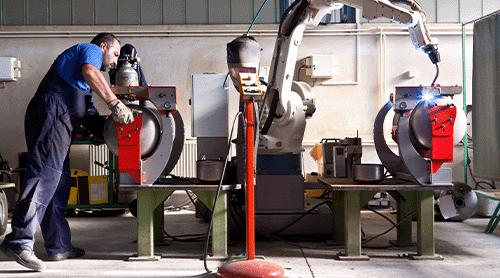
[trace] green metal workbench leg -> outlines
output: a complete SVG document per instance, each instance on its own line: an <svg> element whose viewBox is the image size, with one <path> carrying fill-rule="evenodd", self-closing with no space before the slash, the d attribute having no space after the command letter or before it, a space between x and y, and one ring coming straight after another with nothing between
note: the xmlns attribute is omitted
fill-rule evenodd
<svg viewBox="0 0 500 278"><path fill-rule="evenodd" d="M421 190L417 192L418 196L417 207L417 255L410 255L410 258L419 260L423 259L427 260L432 259L442 260L443 258L439 255L435 254L434 222L434 194L432 190Z"/></svg>
<svg viewBox="0 0 500 278"><path fill-rule="evenodd" d="M171 190L167 191L155 191L137 190L137 220L138 226L137 255L128 259L131 260L159 260L159 257L155 257L154 252L154 211L172 192Z"/></svg>
<svg viewBox="0 0 500 278"><path fill-rule="evenodd" d="M397 203L397 222L400 222L403 218L407 216L416 208L415 203L415 199L417 196L417 192L413 191L391 191L390 193L395 199ZM394 245L402 247L414 245L414 243L412 240L412 217L408 217L407 219L402 222L397 230L397 238L396 242L393 242Z"/></svg>
<svg viewBox="0 0 500 278"><path fill-rule="evenodd" d="M333 224L333 240L335 244L344 244L344 226L345 228L344 221L344 192L338 191L332 191L332 202Z"/></svg>
<svg viewBox="0 0 500 278"><path fill-rule="evenodd" d="M216 259L221 258L227 258L227 243L228 239L227 220L227 192L221 189L215 210L213 222L212 227L212 258ZM193 190L193 192L198 198L201 201L210 209L212 210L216 195L216 191L197 191Z"/></svg>
<svg viewBox="0 0 500 278"><path fill-rule="evenodd" d="M159 244L164 243L164 203L167 198L175 191L171 190L167 190L165 191L152 191L154 200L152 206L153 204L154 211L153 210L154 243ZM154 207L155 203L157 207Z"/></svg>
<svg viewBox="0 0 500 278"><path fill-rule="evenodd" d="M361 203L361 191L347 191L343 192L344 198L344 218L345 232L344 236L345 240L345 254L340 254L337 259L346 260L369 260L369 256L363 256L361 253L361 215L360 211Z"/></svg>

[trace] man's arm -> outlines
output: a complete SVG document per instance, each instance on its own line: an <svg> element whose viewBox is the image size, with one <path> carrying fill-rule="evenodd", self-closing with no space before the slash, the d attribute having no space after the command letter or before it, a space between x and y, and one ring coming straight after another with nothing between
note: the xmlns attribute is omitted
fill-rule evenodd
<svg viewBox="0 0 500 278"><path fill-rule="evenodd" d="M86 63L81 66L81 71L83 75L85 80L94 92L107 104L118 98L111 90L107 82L104 77L99 70L95 66Z"/></svg>
<svg viewBox="0 0 500 278"><path fill-rule="evenodd" d="M108 106L112 113L113 120L119 123L123 124L127 124L133 122L134 118L131 110L122 102L121 102L111 90L107 82L104 77L98 69L94 66L86 63L81 66L82 75L90 87L99 97L103 99Z"/></svg>

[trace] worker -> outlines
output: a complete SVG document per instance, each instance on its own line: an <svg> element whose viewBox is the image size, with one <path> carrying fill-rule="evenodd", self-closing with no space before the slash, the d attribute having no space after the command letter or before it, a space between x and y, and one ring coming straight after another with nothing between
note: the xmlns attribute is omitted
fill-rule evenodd
<svg viewBox="0 0 500 278"><path fill-rule="evenodd" d="M100 33L92 39L91 43L83 43L72 46L59 55L41 82L37 91L28 106L25 117L25 134L28 151L28 162L11 222L12 232L6 236L0 247L1 253L16 260L19 264L39 272L47 267L45 263L37 258L33 250L35 232L40 225L49 261L57 261L84 256L85 250L71 245L70 228L65 216L71 185L69 161L69 148L81 124L92 125L88 118L97 118L98 112L93 105L92 96L94 92L107 103L114 121L124 124L133 122L133 112L114 95L101 72L116 64L120 51L120 43L112 33Z"/></svg>

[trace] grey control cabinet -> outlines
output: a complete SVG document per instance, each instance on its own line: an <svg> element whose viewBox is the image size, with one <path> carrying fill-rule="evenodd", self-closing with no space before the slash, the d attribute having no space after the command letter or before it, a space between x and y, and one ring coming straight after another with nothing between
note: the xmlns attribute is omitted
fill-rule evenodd
<svg viewBox="0 0 500 278"><path fill-rule="evenodd" d="M191 100L192 122L192 136L197 138L197 160L208 159L214 159L218 160L224 158L226 154L228 137L228 99L227 90L224 89L224 81L227 74L197 74L192 76L192 91Z"/></svg>

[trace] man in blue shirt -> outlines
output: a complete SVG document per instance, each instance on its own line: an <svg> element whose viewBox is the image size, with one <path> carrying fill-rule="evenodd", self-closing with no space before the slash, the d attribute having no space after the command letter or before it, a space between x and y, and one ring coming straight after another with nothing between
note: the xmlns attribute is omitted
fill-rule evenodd
<svg viewBox="0 0 500 278"><path fill-rule="evenodd" d="M82 125L96 132L96 136L102 136L103 122L92 102L92 96L94 92L107 103L115 121L124 124L133 122L133 112L114 95L101 72L116 64L120 53L120 42L111 33L100 33L89 43L83 43L70 47L58 56L40 84L37 91L28 106L25 118L25 133L28 150L28 161L24 178L21 184L19 196L11 222L12 232L6 236L0 247L0 251L6 256L14 258L19 264L37 271L45 269L45 263L38 259L33 251L34 237L36 231L40 225L49 260L56 261L83 256L85 253L83 249L72 246L70 230L65 214L71 187L69 161L69 152L70 146L78 129Z"/></svg>

